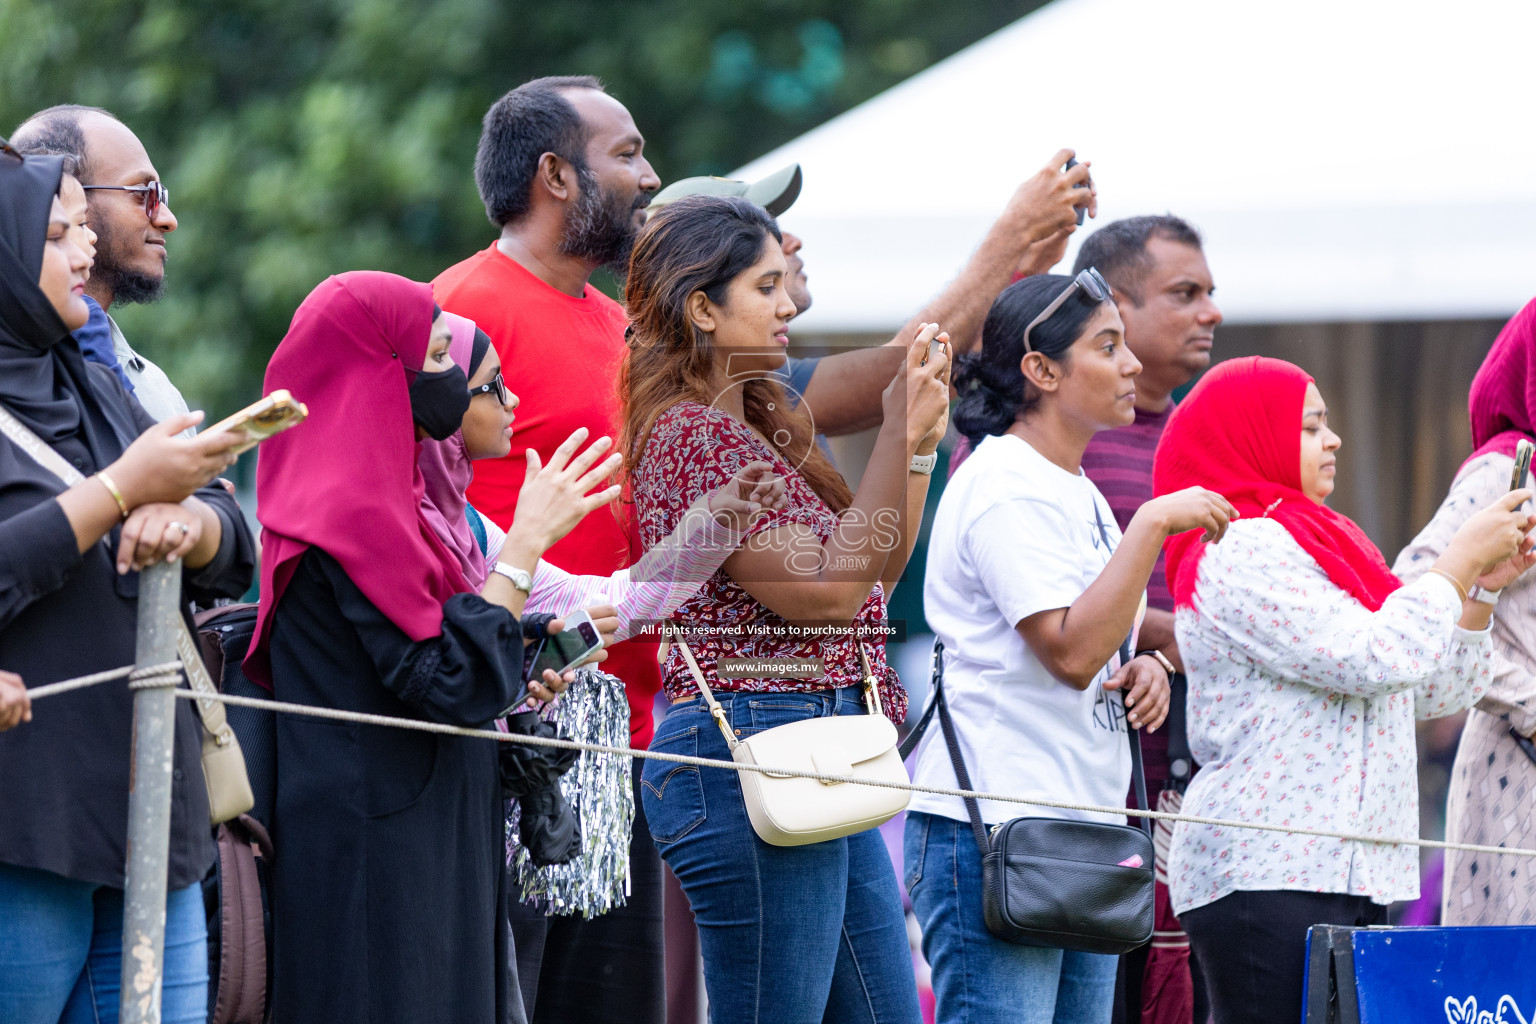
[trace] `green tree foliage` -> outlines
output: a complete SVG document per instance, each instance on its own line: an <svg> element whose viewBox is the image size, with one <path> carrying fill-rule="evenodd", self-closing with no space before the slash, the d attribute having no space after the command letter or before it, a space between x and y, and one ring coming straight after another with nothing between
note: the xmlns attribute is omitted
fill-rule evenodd
<svg viewBox="0 0 1536 1024"><path fill-rule="evenodd" d="M0 131L7 132L34 110L65 101L111 109L140 135L168 186L181 226L171 238L167 297L156 305L115 310L131 339L170 371L193 404L222 414L257 396L264 365L304 295L330 273L373 267L425 280L493 239L470 172L482 114L495 98L526 79L547 74L596 73L634 113L662 181L736 167L1027 13L1039 0L854 0L657 0L557 0L543 4L487 0L0 0ZM909 140L892 139L893 174Z"/></svg>

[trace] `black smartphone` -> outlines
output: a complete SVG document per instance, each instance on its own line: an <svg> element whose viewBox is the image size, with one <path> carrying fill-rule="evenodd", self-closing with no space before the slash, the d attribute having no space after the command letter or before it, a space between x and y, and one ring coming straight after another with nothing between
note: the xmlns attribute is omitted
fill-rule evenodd
<svg viewBox="0 0 1536 1024"><path fill-rule="evenodd" d="M1081 227L1084 223L1087 207L1086 205L1076 206L1076 224ZM1069 159L1063 168L1063 171L1069 170L1078 164L1074 157ZM1080 183L1072 187L1080 189L1088 188L1087 183Z"/></svg>

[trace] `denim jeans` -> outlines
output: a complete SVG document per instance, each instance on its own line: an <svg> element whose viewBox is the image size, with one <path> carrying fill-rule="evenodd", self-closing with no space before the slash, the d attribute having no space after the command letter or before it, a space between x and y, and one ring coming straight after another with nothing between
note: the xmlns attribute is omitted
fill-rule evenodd
<svg viewBox="0 0 1536 1024"><path fill-rule="evenodd" d="M698 926L712 1024L817 1024L829 1020L845 1024L916 1024L921 1019L902 905L891 861L879 832L873 829L837 840L797 847L772 847L758 838L750 825L736 771L649 760L642 776L643 807L653 839L689 898ZM852 687L815 693L718 693L733 728L743 739L761 730L814 717L866 713L858 690ZM730 760L729 748L702 700L674 705L656 732L651 751Z"/></svg>
<svg viewBox="0 0 1536 1024"><path fill-rule="evenodd" d="M0 1020L10 1024L116 1024L119 1018L123 891L68 879L50 872L0 864ZM196 884L168 893L161 1019L167 1024L202 1024L208 1017L207 935L201 887Z"/></svg>
<svg viewBox="0 0 1536 1024"><path fill-rule="evenodd" d="M1118 958L1112 955L1016 945L996 939L986 929L983 917L981 856L969 824L930 814L909 811L905 828L904 857L907 888L922 932L922 948L931 968L939 1024L1108 1024L1112 1012Z"/></svg>

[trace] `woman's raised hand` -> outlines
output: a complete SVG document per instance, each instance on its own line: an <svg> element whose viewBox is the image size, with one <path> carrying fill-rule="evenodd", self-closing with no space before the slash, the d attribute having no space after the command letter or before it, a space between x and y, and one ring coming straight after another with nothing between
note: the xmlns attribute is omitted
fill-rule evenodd
<svg viewBox="0 0 1536 1024"><path fill-rule="evenodd" d="M1161 496L1143 504L1134 517L1149 516L1164 536L1171 536L1194 529L1203 529L1202 543L1213 543L1221 540L1231 520L1238 517L1239 513L1222 495L1202 487L1195 486Z"/></svg>
<svg viewBox="0 0 1536 1024"><path fill-rule="evenodd" d="M0 733L22 723L31 721L32 717L29 695L21 676L7 671L0 671Z"/></svg>
<svg viewBox="0 0 1536 1024"><path fill-rule="evenodd" d="M938 324L922 324L909 349L899 371L883 394L883 411L885 427L904 426L908 451L913 454L931 454L946 428L949 409L950 350L948 334L940 332ZM944 343L943 350L928 358L930 342L936 339Z"/></svg>
<svg viewBox="0 0 1536 1024"><path fill-rule="evenodd" d="M548 465L543 465L536 450L528 449L525 481L520 493L514 521L508 533L508 547L535 559L574 528L587 514L619 497L620 487L615 484L595 491L619 466L622 459L617 452L603 457L613 445L608 437L600 438L578 454L577 450L588 437L587 428L578 428L551 456Z"/></svg>
<svg viewBox="0 0 1536 1024"><path fill-rule="evenodd" d="M1536 515L1526 512L1522 506L1533 498L1532 489L1520 489L1507 494L1472 516L1460 527L1435 566L1463 581L1474 579L1487 590L1499 590L1513 581L1536 562L1536 555L1532 554L1533 539L1529 535L1536 522Z"/></svg>
<svg viewBox="0 0 1536 1024"><path fill-rule="evenodd" d="M763 461L754 461L746 464L725 484L709 495L709 510L720 524L738 533L744 533L759 513L783 508L786 500L785 479L774 474L771 464Z"/></svg>
<svg viewBox="0 0 1536 1024"><path fill-rule="evenodd" d="M237 436L225 431L186 438L177 435L204 420L200 411L173 416L142 433L106 471L129 509L152 503L178 503L225 471L238 457L230 450L240 441Z"/></svg>

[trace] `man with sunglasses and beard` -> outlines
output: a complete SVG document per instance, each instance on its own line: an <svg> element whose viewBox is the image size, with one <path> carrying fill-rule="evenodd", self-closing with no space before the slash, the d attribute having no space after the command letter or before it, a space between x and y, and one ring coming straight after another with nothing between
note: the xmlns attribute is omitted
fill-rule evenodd
<svg viewBox="0 0 1536 1024"><path fill-rule="evenodd" d="M512 455L478 463L468 494L475 508L505 529L512 522L531 447L545 461L579 427L592 439L619 437L618 378L628 322L622 307L590 284L590 275L603 266L623 266L644 220L644 208L660 182L643 154L644 140L627 110L593 77L546 77L525 83L500 98L486 114L475 162L476 186L500 237L487 248L442 272L432 284L439 306L472 320L492 339L510 387L521 399ZM663 1024L664 1012L661 862L644 821L638 793L630 851L630 894L625 905L588 921L577 915L545 917L542 911L515 901L510 914L526 1011L535 1024L608 1020ZM544 555L548 562L571 573L607 576L631 563L631 532L607 506L592 513ZM631 708L631 743L643 749L652 737L651 707L661 686L655 641L631 640L612 647L604 669L624 681Z"/></svg>
<svg viewBox="0 0 1536 1024"><path fill-rule="evenodd" d="M115 304L151 303L159 299L163 290L166 258L166 236L179 225L170 208L168 192L139 138L112 114L99 108L67 104L50 107L27 118L11 136L13 146L22 153L61 155L73 164L88 198L88 225L96 235L96 260L85 289L90 319L75 335L86 358L112 368L148 413L159 421L189 411L183 396L160 368L133 350L108 311Z"/></svg>

